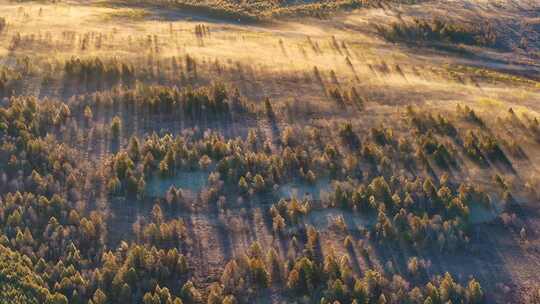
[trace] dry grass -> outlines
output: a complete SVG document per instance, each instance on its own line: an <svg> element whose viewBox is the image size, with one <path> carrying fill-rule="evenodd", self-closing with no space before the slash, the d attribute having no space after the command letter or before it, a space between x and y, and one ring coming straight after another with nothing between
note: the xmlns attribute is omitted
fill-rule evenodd
<svg viewBox="0 0 540 304"><path fill-rule="evenodd" d="M220 1L221 7L214 7L215 1L181 1L175 4L138 2L48 3L24 3L0 2L0 14L8 24L0 34L0 64L19 69L29 62L32 68L23 75L21 95L31 94L74 101L72 95L100 89L89 86L72 92L62 87L63 83L77 80L65 78L64 66L70 58L99 59L106 64L132 66L137 76L134 87L139 89L143 84L188 87L205 86L213 82L224 82L228 88L237 88L246 99L255 120L215 128L230 137L245 136L249 128L255 129L272 144L279 141L280 131L289 126L296 128L312 127L330 134L343 124L348 123L367 134L369 129L383 125L393 127L398 137L407 126L407 106L414 105L423 111L446 115L456 121L460 132L465 133L473 124L455 116L456 105L469 106L485 118L488 129L509 141L515 139L522 143L529 159L514 162L518 173L514 184L535 183L540 175L540 168L535 160L540 158L537 142L524 138L527 130L519 129L519 137L512 135L499 120L508 120L508 109L512 108L521 120L540 116L540 84L534 75L539 65L530 62L529 54L472 46L462 48L462 53L424 47L411 47L386 41L377 34L374 21L388 26L404 15L417 18L431 14L440 14L442 9L432 4L372 7L361 1L339 1L329 5L317 3L288 6L256 1L240 5L230 1ZM244 251L253 239L261 240L264 246L274 245L272 233L265 228L265 206L254 202L226 202L237 209L217 214L184 215L201 247L207 249L196 267L207 268L197 274L199 280L206 275L219 276L215 272L227 259ZM114 149L107 132L113 115L97 106L95 124L87 134L75 134L69 128L59 137L100 161ZM168 125L159 117L152 121L122 116L121 109L116 109L125 124L118 145L125 148L129 136L172 130L179 133L188 127L185 121L175 121ZM345 223L350 216L344 212L313 214L310 220L319 225L324 251L334 246L339 253L345 253L343 223L332 225L330 215L344 213ZM451 178L490 186L492 172L474 165L462 155L457 155L462 168ZM467 275L485 266L481 260L466 256L453 256L435 267L460 271ZM281 16L325 16L325 20L275 20L271 23L237 23L230 20L256 21ZM354 87L363 103L363 108L340 103L334 92L347 95ZM135 219L130 208L107 208L127 227ZM218 232L231 226L232 232L229 249L219 248ZM276 120L270 122L262 101L269 96ZM465 18L471 13L460 8L452 11L454 20ZM351 13L336 17L328 13L351 8L361 8ZM196 71L180 75L177 70L187 71L188 62L196 62ZM518 276L520 267L508 263L509 271L514 276ZM371 263L384 267L378 259L374 253ZM500 255L513 262L512 251ZM515 246L502 244L502 248L517 250ZM211 120L199 125L213 127ZM486 272L486 281L496 271ZM399 254L390 250L386 255ZM504 9L500 14L511 14ZM503 60L510 57L520 60ZM463 265L456 261L462 258Z"/></svg>

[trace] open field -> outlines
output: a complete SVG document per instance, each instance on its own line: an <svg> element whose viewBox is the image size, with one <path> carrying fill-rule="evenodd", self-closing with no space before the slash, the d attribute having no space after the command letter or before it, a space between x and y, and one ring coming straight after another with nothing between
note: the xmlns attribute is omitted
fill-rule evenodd
<svg viewBox="0 0 540 304"><path fill-rule="evenodd" d="M540 192L540 4L534 1L478 0L429 1L122 1L0 2L0 303L437 303L540 303Z"/></svg>

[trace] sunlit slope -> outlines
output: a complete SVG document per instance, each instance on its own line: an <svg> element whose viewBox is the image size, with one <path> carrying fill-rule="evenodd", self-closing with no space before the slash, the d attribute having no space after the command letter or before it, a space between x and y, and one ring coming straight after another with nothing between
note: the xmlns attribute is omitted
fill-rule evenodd
<svg viewBox="0 0 540 304"><path fill-rule="evenodd" d="M444 293L447 286L455 288L455 298L474 302L484 294L487 303L513 303L534 294L540 275L537 271L540 218L537 189L540 184L540 97L538 49L538 4L533 1L466 1L458 0L402 4L394 2L360 3L355 1L311 2L264 1L94 2L0 2L0 96L1 174L0 227L9 237L9 249L45 257L49 276L45 285L72 298L125 302L161 294L192 304L207 298L248 303L286 303L324 296L364 303L364 285L380 273L386 297L379 297L380 288L369 289L370 301L384 303L392 293L423 303L429 289ZM49 257L50 238L66 243L72 240L81 260L68 271L59 271L72 255L63 245ZM323 274L313 290L304 285L303 268ZM52 213L62 226L62 233L45 234ZM38 269L25 262L22 273L30 279ZM27 191L28 202L15 201L17 191ZM76 279L77 290L64 288L68 277ZM21 293L17 286L7 285L6 294ZM32 302L38 293L22 294L23 301ZM22 232L28 226L34 241ZM19 214L24 221L6 220Z"/></svg>

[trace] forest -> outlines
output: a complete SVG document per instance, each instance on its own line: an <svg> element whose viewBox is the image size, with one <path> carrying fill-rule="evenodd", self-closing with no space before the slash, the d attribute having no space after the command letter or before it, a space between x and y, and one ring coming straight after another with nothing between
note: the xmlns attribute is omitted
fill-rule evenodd
<svg viewBox="0 0 540 304"><path fill-rule="evenodd" d="M0 304L112 304L116 303L183 304L450 304L511 303L540 304L540 165L540 5L534 1L427 0L423 1L379 0L288 1L284 0L214 0L16 1L0 0Z"/></svg>

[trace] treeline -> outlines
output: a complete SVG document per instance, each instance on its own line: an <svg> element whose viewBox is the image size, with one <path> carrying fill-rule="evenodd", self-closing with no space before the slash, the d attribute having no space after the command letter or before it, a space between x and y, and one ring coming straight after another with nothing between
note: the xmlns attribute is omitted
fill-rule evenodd
<svg viewBox="0 0 540 304"><path fill-rule="evenodd" d="M15 71L15 70L4 67L0 68L0 99L6 97L10 97L15 93L20 90L21 85L21 81L23 76L21 73Z"/></svg>
<svg viewBox="0 0 540 304"><path fill-rule="evenodd" d="M133 225L133 230L135 235L140 242L148 245L163 249L176 249L182 252L188 252L193 241L188 234L188 231L186 225L182 219L167 219L159 204L155 204L152 209L149 219L141 218Z"/></svg>
<svg viewBox="0 0 540 304"><path fill-rule="evenodd" d="M211 120L227 121L231 119L232 113L243 114L253 111L248 102L235 90L231 91L222 84L217 83L210 86L193 89L189 87L180 89L176 87L137 85L134 89L119 88L109 91L84 95L71 99L70 106L74 111L87 117L92 117L91 113L106 110L108 115L119 115L133 119L140 117L145 118L145 116L158 115L165 120L200 122Z"/></svg>
<svg viewBox="0 0 540 304"><path fill-rule="evenodd" d="M121 88L125 90L134 89L136 85L144 85L177 86L182 87L206 85L212 81L204 78L206 72L215 70L219 75L226 69L226 65L222 64L217 60L210 62L201 62L192 56L188 55L163 59L150 54L130 61L121 60L115 57L102 56L98 57L88 56L72 57L66 60L49 62L50 61L31 60L27 57L18 59L16 68L0 68L0 78L6 88L0 87L0 91L5 96L11 92L7 84L9 80L30 80L31 76L41 76L41 86L45 89L58 87L59 92L53 92L52 97L58 94L63 97L69 97L98 92L107 92L113 89ZM41 45L41 41L33 41L37 39L53 39L49 37L22 37L14 36L11 46L33 43ZM157 37L149 36L149 43L158 43ZM76 39L64 32L63 39L69 40ZM199 31L203 30L208 34L208 29L199 27ZM231 68L231 73L237 73L236 68Z"/></svg>
<svg viewBox="0 0 540 304"><path fill-rule="evenodd" d="M219 283L212 286L207 303L255 303L267 288L275 288L285 291L288 296L294 299L304 299L311 303L448 303L483 303L484 296L481 285L472 278L465 287L459 284L447 273L426 282L419 280L411 282L397 273L390 275L375 269L364 269L361 276L355 275L347 256L337 257L332 249L325 255L317 254L318 242L318 233L312 230L302 252L300 248L294 250L292 255L284 259L275 249L264 250L258 243L253 243L246 253L227 263Z"/></svg>
<svg viewBox="0 0 540 304"><path fill-rule="evenodd" d="M439 179L434 175L434 167L444 173L460 169L458 159L460 151L483 167L488 167L490 163L512 166L503 149L500 139L482 130L483 122L470 108L458 108L457 117L481 125L478 130L470 130L463 134L457 131L456 122L440 115L436 117L410 108L407 113L408 129L414 137L397 136L390 127L383 126L371 128L368 133L355 131L351 124L344 124L334 131L329 130L324 133L313 127L299 128L286 127L281 130L278 144L271 143L261 132L250 130L246 139L227 139L217 132L197 132L186 135L149 136L141 142L138 138L131 138L129 148L113 157L111 165L111 184L113 189L121 188L133 194L140 192L149 178L175 176L176 172L212 169L227 190L240 195L249 195L272 192L279 186L292 182L312 184L322 179L371 181L380 176L387 181L398 179L397 171L404 170L414 176L418 176L418 170L424 170L424 175L430 179ZM267 115L272 116L271 103L265 103ZM166 109L178 98L174 97L165 105Z"/></svg>
<svg viewBox="0 0 540 304"><path fill-rule="evenodd" d="M488 24L476 25L458 24L445 21L439 18L434 18L431 20L426 20L414 18L412 22L405 21L392 23L389 27L383 26L375 26L379 33L386 39L393 42L405 41L410 42L446 42L458 44L478 45L483 46L493 46L497 41L497 36L492 26Z"/></svg>
<svg viewBox="0 0 540 304"><path fill-rule="evenodd" d="M365 184L348 181L334 181L333 189L329 191L329 200L314 201L293 197L287 200L282 199L277 203L272 205L269 211L272 221L273 230L279 235L289 237L293 236L298 237L298 232L306 229L304 217L314 210L323 210L327 208L338 208L353 212L352 215L370 219L374 223L366 225L368 239L388 243L408 244L416 248L436 248L442 251L454 251L468 244L471 223L469 219L472 207L492 209L490 197L483 191L470 185L461 184L456 190L450 190L452 186L443 184L437 188L430 179L423 180L419 178L412 180L403 177L393 178L389 183L382 177L376 178L369 183ZM347 226L344 222L338 224ZM346 246L350 245L349 241Z"/></svg>
<svg viewBox="0 0 540 304"><path fill-rule="evenodd" d="M126 86L131 86L135 79L135 72L133 66L125 63L121 63L114 59L107 62L102 61L101 59L96 57L88 59L72 58L64 63L65 82L87 87L87 90L94 86L96 90L101 90L113 87L122 84Z"/></svg>
<svg viewBox="0 0 540 304"><path fill-rule="evenodd" d="M169 1L147 2L153 5L157 4L170 6L197 14L203 14L209 17L223 19L238 22L261 22L280 17L314 17L323 18L344 10L350 10L363 7L380 5L386 1L372 0L358 0L306 1L304 0L295 2L281 1L267 1L261 0L245 2L239 2L228 0L222 1L208 0L204 1L184 0L178 0L176 1ZM387 2L414 3L414 0L393 0Z"/></svg>
<svg viewBox="0 0 540 304"><path fill-rule="evenodd" d="M459 148L463 149L464 155L468 157L480 166L488 166L490 162L504 165L508 168L511 168L511 162L503 148L504 147L512 151L520 150L518 143L514 142L511 146L506 143L506 141L487 129L486 123L474 110L467 106L457 104L453 122L449 117L444 117L440 114L435 117L431 114L416 110L408 106L407 113L409 121L419 135L419 142L422 148L419 156L423 159L433 159L438 166L445 169L456 168L459 166L456 159L456 153ZM457 123L461 121L472 125L472 128L468 128L466 132L458 132ZM441 140L442 136L452 140L448 141ZM528 133L527 128L522 129Z"/></svg>
<svg viewBox="0 0 540 304"><path fill-rule="evenodd" d="M302 4L296 5L283 5L264 12L264 16L267 18L292 17L307 17L326 18L341 11L347 11L365 7L372 7L380 5L386 1L360 0L336 0L332 1L306 1ZM398 0L397 2L407 3L412 1L402 1Z"/></svg>
<svg viewBox="0 0 540 304"><path fill-rule="evenodd" d="M488 209L492 208L489 196L481 190L469 185L462 184L456 189L452 190L455 186L443 183L437 187L430 179L417 178L410 180L404 177L394 177L388 182L382 177L377 177L367 184L357 184L349 182L336 183L334 191L330 195L331 207L338 207L376 216L376 222L371 228L371 238L387 242L405 242L418 248L422 248L435 246L442 251L453 251L469 243L470 211L472 206Z"/></svg>

